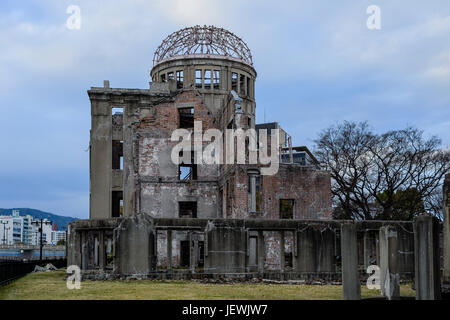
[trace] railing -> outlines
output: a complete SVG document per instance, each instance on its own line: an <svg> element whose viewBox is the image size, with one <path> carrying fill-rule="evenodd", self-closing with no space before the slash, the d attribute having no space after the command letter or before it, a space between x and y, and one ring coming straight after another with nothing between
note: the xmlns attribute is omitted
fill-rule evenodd
<svg viewBox="0 0 450 320"><path fill-rule="evenodd" d="M25 261L27 262L19 261L0 261L0 286L4 285L25 275L33 271L36 265L44 266L49 263L53 264L57 268L65 267L67 264L67 259L45 259L40 262L39 260Z"/></svg>

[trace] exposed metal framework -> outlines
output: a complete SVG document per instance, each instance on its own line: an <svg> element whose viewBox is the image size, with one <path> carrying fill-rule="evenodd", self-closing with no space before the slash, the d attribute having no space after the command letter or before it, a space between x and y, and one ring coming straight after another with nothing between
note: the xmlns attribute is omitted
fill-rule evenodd
<svg viewBox="0 0 450 320"><path fill-rule="evenodd" d="M250 50L244 41L232 33L224 29L206 25L204 26L197 26L185 28L170 34L161 44L154 53L153 65L168 59L179 56L212 55L218 55L235 58L253 66L252 57Z"/></svg>

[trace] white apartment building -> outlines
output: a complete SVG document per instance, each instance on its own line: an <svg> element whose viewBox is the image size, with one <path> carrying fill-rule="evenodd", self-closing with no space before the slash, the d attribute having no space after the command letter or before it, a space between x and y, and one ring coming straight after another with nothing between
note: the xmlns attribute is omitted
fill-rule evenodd
<svg viewBox="0 0 450 320"><path fill-rule="evenodd" d="M56 245L58 242L58 241L62 240L66 241L66 232L64 231L52 231L51 238L51 243L52 245Z"/></svg>
<svg viewBox="0 0 450 320"><path fill-rule="evenodd" d="M9 245L21 243L25 244L36 245L40 245L40 235L39 231L40 225L40 220L34 219L31 215L21 216L19 210L13 210L12 215L10 216L0 216L0 244L4 244ZM66 240L66 235L65 231L54 231L50 222L44 218L42 226L43 231L42 236L43 243L46 244L56 245L59 240Z"/></svg>
<svg viewBox="0 0 450 320"><path fill-rule="evenodd" d="M14 227L14 220L12 216L0 216L0 244L2 244L9 245L14 243L13 231Z"/></svg>

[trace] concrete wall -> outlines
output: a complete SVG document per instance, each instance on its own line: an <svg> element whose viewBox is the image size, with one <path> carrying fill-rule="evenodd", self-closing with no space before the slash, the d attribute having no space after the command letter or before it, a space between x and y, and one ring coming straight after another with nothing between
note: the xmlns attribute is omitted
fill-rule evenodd
<svg viewBox="0 0 450 320"><path fill-rule="evenodd" d="M234 275L261 276L278 279L333 279L338 281L341 277L337 258L346 252L337 245L341 240L341 222L328 220L208 219L153 218L145 214L139 214L124 218L81 220L70 222L68 232L68 264L78 265L82 268L84 276L97 278L112 277L168 277L202 275ZM377 230L385 224L412 230L412 223L404 222L352 222L355 234L363 232L368 229ZM180 269L181 244L184 240L188 245L189 263ZM292 266L288 266L285 260L285 253L292 253ZM113 252L108 252L108 238L112 241ZM364 279L366 273L358 274L356 278ZM204 250L200 250L200 244L204 245ZM354 253L357 262L358 251ZM168 253L173 259L168 260ZM111 261L108 260L111 253Z"/></svg>
<svg viewBox="0 0 450 320"><path fill-rule="evenodd" d="M443 210L444 220L443 224L444 224L443 228L444 254L444 264L443 281L450 286L450 173L446 175L443 188Z"/></svg>

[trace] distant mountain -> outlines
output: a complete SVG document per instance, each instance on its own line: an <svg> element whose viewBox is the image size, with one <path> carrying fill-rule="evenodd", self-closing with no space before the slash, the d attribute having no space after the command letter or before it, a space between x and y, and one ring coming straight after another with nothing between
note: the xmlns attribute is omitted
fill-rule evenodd
<svg viewBox="0 0 450 320"><path fill-rule="evenodd" d="M29 208L21 208L1 209L0 207L0 216L8 216L12 215L12 210L19 210L19 215L22 216L30 215L34 218L40 219L45 218L53 222L52 223L57 225L57 230L65 231L67 228L67 224L72 221L78 220L78 218L63 216L58 215L51 213Z"/></svg>

